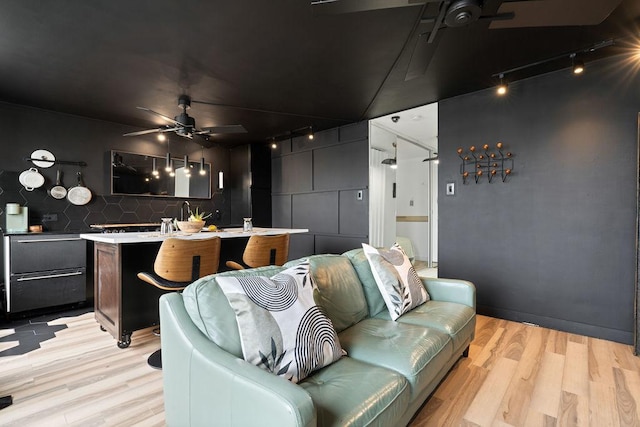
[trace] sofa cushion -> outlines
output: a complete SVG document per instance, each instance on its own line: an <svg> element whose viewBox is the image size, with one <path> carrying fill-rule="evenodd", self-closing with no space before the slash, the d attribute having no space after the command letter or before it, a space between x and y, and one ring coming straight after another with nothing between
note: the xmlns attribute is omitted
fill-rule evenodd
<svg viewBox="0 0 640 427"><path fill-rule="evenodd" d="M362 248L359 248L343 253L351 262L361 282L365 298L368 306L369 316L373 317L379 313L387 310L384 300L378 288L377 284L370 267L369 262Z"/></svg>
<svg viewBox="0 0 640 427"><path fill-rule="evenodd" d="M285 270L270 278L262 276L228 277L218 277L217 281L235 312L239 329L244 359L261 368L296 383L305 378L312 372L336 361L343 355L337 335L330 320L314 301L314 293L316 289L310 274L308 261Z"/></svg>
<svg viewBox="0 0 640 427"><path fill-rule="evenodd" d="M392 370L374 366L348 357L344 357L335 363L315 373L298 384L311 396L317 411L317 426L324 426L389 426L394 425L408 407L411 394L409 384L403 376Z"/></svg>
<svg viewBox="0 0 640 427"><path fill-rule="evenodd" d="M457 349L470 338L472 337L475 329L475 310L468 306L456 303L431 300L425 303L399 318L397 322L422 326L437 329L448 334L453 339L454 349ZM390 316L388 312L381 312L375 317L386 320L391 320Z"/></svg>
<svg viewBox="0 0 640 427"><path fill-rule="evenodd" d="M419 395L446 365L453 354L453 344L449 335L436 329L373 318L368 318L338 334L342 346L352 358L386 368L392 369L401 374L408 380L412 388L412 398Z"/></svg>
<svg viewBox="0 0 640 427"><path fill-rule="evenodd" d="M315 255L304 259L309 262L313 279L318 291L314 296L316 303L324 309L327 315L331 320L337 333L367 317L368 313L366 301L360 280L351 263L347 258L337 255ZM302 260L296 260L285 264L285 268L302 262Z"/></svg>
<svg viewBox="0 0 640 427"><path fill-rule="evenodd" d="M389 250L383 249L377 249L363 242L363 249L371 267L375 279L392 319L395 320L405 313L429 300L429 296L415 270L407 256L398 244L394 244Z"/></svg>
<svg viewBox="0 0 640 427"><path fill-rule="evenodd" d="M242 358L242 351L235 313L216 281L216 277L263 275L269 277L285 269L283 267L268 266L251 269L225 272L203 277L186 287L182 294L185 308L193 322L200 330L205 335L221 348L237 357Z"/></svg>

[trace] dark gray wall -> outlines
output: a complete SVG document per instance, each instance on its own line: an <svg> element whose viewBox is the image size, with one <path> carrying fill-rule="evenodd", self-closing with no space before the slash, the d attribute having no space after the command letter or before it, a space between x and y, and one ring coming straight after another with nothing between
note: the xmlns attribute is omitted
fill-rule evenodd
<svg viewBox="0 0 640 427"><path fill-rule="evenodd" d="M43 214L56 214L58 221L44 222L45 229L52 231L86 231L90 225L97 223L159 222L161 217L178 215L178 206L182 199L150 197L122 196L111 196L108 181L110 166L108 154L112 149L140 153L145 153L163 156L167 149L166 143L159 143L153 135L138 137L122 137L123 133L138 129L118 124L0 102L0 126L2 133L0 140L0 227L5 228L5 207L7 203L18 203L29 208L30 224L42 224ZM64 200L57 200L48 195L47 190L55 181L56 167L38 170L47 178L44 186L31 192L26 191L18 181L19 174L33 165L23 159L37 149L48 149L60 160L83 161L88 165L82 169L85 184L93 191L93 199L86 206L75 206ZM222 217L215 223L224 226L230 224L230 202L223 194L215 194L211 200L191 200L191 204L207 211L220 210ZM229 170L229 150L221 146L204 150L205 161L212 163L214 181L212 185L217 186L217 172L222 169L228 177ZM171 153L179 158L188 153L191 159L199 159L203 153L199 145L174 135L171 141ZM65 187L76 185L75 174L78 169L74 166L63 166ZM226 190L232 190L227 184Z"/></svg>
<svg viewBox="0 0 640 427"><path fill-rule="evenodd" d="M316 133L313 141L304 136L278 142L278 148L272 151L272 213L274 227L308 228L310 233L302 235L293 235L290 250L290 259L316 253L340 253L355 248L368 241L368 128L367 121ZM363 200L357 200L357 191L363 192Z"/></svg>
<svg viewBox="0 0 640 427"><path fill-rule="evenodd" d="M499 99L491 89L443 101L439 105L439 218L439 276L467 279L477 284L478 313L519 321L526 321L557 329L629 343L633 341L634 319L634 291L636 268L636 244L637 127L640 93L640 78L631 74L617 59L588 64L586 75L576 78L566 70L510 84L508 96ZM460 162L455 149L499 142L515 155L515 173L505 182L500 181L463 184L459 172ZM446 197L444 189L447 182L456 183L456 195Z"/></svg>

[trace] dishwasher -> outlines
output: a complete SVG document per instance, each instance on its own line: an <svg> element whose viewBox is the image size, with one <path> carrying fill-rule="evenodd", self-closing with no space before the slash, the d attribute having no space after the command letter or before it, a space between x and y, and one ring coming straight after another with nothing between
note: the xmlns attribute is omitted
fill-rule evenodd
<svg viewBox="0 0 640 427"><path fill-rule="evenodd" d="M86 241L77 234L4 234L4 264L5 282L4 303L7 314L86 301Z"/></svg>

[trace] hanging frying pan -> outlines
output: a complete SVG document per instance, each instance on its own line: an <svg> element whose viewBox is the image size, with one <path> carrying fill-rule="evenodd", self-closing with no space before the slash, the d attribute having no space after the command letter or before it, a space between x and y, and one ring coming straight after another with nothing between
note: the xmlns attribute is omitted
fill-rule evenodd
<svg viewBox="0 0 640 427"><path fill-rule="evenodd" d="M56 176L56 184L49 190L49 194L54 198L59 200L65 198L67 194L67 190L62 184L62 172L60 168L58 168Z"/></svg>
<svg viewBox="0 0 640 427"><path fill-rule="evenodd" d="M75 205L83 205L88 204L92 197L91 191L83 185L82 176L81 171L77 172L78 181L78 185L69 189L67 193L67 200L71 203Z"/></svg>

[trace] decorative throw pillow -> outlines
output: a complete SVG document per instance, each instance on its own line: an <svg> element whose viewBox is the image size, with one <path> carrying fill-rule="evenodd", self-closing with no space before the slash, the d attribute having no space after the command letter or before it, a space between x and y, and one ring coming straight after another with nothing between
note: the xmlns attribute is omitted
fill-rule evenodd
<svg viewBox="0 0 640 427"><path fill-rule="evenodd" d="M376 282L392 319L395 320L408 311L422 304L430 299L428 294L410 261L400 246L396 243L389 250L383 249L377 249L363 242L363 250L368 260Z"/></svg>
<svg viewBox="0 0 640 427"><path fill-rule="evenodd" d="M315 285L309 273L309 261L305 262L283 271L270 278L262 276L229 277L218 277L217 281L235 312L239 331L244 359L257 366L296 383L307 377L310 373L339 359L344 354L331 321L316 304L313 297Z"/></svg>

